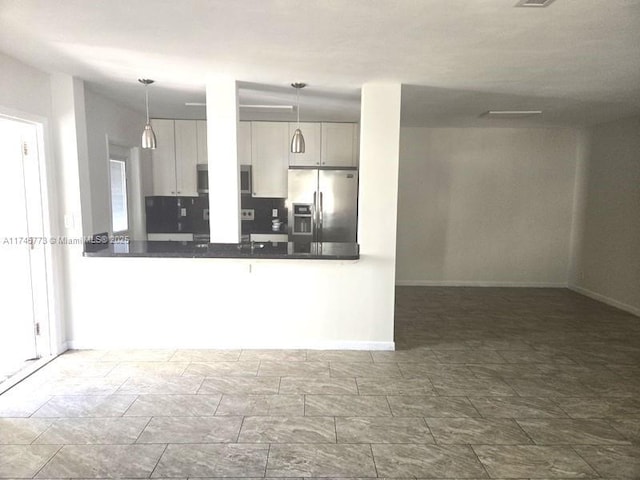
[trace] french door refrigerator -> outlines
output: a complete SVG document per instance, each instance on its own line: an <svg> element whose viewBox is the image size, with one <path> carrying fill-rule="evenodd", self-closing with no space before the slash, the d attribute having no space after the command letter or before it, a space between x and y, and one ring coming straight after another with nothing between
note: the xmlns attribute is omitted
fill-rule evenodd
<svg viewBox="0 0 640 480"><path fill-rule="evenodd" d="M356 242L357 222L358 172L356 168L326 169L302 168L291 168L288 172L288 197L286 203L288 211L288 226L289 242Z"/></svg>

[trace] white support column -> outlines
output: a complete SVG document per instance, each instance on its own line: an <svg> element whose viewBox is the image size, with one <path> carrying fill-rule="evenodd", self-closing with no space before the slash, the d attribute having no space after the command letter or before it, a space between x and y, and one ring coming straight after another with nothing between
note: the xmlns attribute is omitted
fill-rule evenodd
<svg viewBox="0 0 640 480"><path fill-rule="evenodd" d="M60 235L72 239L82 239L82 235L92 235L90 192L88 178L89 172L85 106L83 81L65 74L56 73L51 75L51 108L54 155L56 164L55 187L57 206L64 220L57 230ZM55 245L53 273L59 293L58 301L59 315L66 320L66 324L60 326L60 330L68 340L74 333L74 322L78 308L86 297L87 282L76 282L74 275L82 261L83 244ZM65 348L59 340L59 349Z"/></svg>
<svg viewBox="0 0 640 480"><path fill-rule="evenodd" d="M393 83L373 83L363 85L361 93L361 119L359 185L359 208L358 239L363 259L375 259L377 265L375 279L370 286L369 297L378 299L378 317L387 331L388 338L393 338L393 327L395 292L395 276L398 186L401 96L401 84Z"/></svg>
<svg viewBox="0 0 640 480"><path fill-rule="evenodd" d="M240 188L239 167L237 155L238 100L237 83L234 79L226 77L212 77L207 80L206 92L207 138L208 158L210 225L210 243L238 243L240 239L241 226L240 219Z"/></svg>
<svg viewBox="0 0 640 480"><path fill-rule="evenodd" d="M92 234L91 203L89 184L89 174L86 120L84 100L84 85L83 81L65 74L52 74L51 82L52 107L55 155L62 171L58 173L62 193L58 201L64 215L64 233L69 236L79 237Z"/></svg>

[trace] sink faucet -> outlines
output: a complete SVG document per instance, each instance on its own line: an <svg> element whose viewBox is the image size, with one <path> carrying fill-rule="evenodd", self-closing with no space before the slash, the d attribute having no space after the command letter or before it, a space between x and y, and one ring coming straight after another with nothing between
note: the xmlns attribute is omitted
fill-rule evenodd
<svg viewBox="0 0 640 480"><path fill-rule="evenodd" d="M253 241L251 241L250 250L252 254L253 254L256 248L259 249L265 248L264 247L265 245L266 244Z"/></svg>

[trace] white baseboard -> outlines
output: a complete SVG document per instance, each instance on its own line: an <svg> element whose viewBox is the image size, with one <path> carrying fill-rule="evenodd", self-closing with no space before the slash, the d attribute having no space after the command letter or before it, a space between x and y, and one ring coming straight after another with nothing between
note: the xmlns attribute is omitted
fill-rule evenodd
<svg viewBox="0 0 640 480"><path fill-rule="evenodd" d="M450 287L508 287L531 288L566 288L569 286L565 283L537 282L516 282L494 281L442 281L420 280L396 280L396 286L427 286Z"/></svg>
<svg viewBox="0 0 640 480"><path fill-rule="evenodd" d="M568 288L578 293L598 301L633 314L640 317L640 308L619 301L607 296L597 293L585 288L574 285L569 285Z"/></svg>
<svg viewBox="0 0 640 480"><path fill-rule="evenodd" d="M237 343L233 342L223 343L217 343L213 342L204 344L200 343L196 344L182 344L178 345L164 342L160 344L153 343L127 344L107 344L99 342L71 340L67 342L69 349L74 349L78 350L87 349L163 349L220 349L224 350L237 349L295 349L318 350L364 350L391 351L395 350L395 342L355 341L316 341L278 344L268 343Z"/></svg>

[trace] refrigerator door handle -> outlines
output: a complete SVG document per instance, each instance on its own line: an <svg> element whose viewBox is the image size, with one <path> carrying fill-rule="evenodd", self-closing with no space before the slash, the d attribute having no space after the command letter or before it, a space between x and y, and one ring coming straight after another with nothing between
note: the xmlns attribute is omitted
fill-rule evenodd
<svg viewBox="0 0 640 480"><path fill-rule="evenodd" d="M324 216L323 207L323 194L321 191L319 195L320 197L319 220L320 233L320 237L319 241L322 241L322 233Z"/></svg>
<svg viewBox="0 0 640 480"><path fill-rule="evenodd" d="M312 238L314 242L317 241L318 229L318 213L317 192L314 191L313 196L313 214L312 219L313 217L312 234L313 232Z"/></svg>

